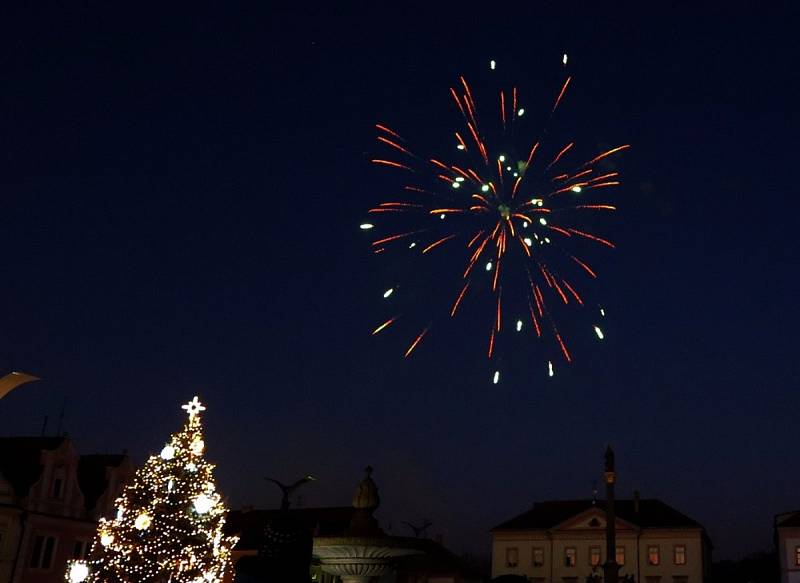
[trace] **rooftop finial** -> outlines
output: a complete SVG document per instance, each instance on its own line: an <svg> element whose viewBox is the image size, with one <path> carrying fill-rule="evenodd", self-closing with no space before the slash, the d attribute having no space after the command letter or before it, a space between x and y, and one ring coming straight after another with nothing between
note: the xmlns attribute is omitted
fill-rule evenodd
<svg viewBox="0 0 800 583"><path fill-rule="evenodd" d="M369 465L365 467L365 476L357 487L353 497L353 506L356 508L367 509L371 512L378 508L380 501L377 486L371 476L374 469Z"/></svg>

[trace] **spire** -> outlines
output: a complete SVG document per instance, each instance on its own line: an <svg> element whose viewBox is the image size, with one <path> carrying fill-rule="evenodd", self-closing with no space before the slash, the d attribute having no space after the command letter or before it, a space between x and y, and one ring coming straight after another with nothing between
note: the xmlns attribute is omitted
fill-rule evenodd
<svg viewBox="0 0 800 583"><path fill-rule="evenodd" d="M610 444L606 447L605 456L605 472L615 472L615 455L613 450Z"/></svg>

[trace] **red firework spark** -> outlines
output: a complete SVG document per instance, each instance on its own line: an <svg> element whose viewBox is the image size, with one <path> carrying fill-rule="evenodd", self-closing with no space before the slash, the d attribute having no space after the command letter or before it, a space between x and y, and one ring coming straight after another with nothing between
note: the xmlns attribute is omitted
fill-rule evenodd
<svg viewBox="0 0 800 583"><path fill-rule="evenodd" d="M574 280L570 282L559 274L557 263L548 259L545 248L556 248L591 278L597 278L594 270L566 247L575 238L613 248L610 240L570 224L577 216L567 212L571 210L603 212L615 211L616 207L606 202L577 200L591 195L591 191L620 185L618 172L598 173L597 163L631 146L625 144L606 150L568 170L551 173L573 155L574 141L562 145L542 170L535 170L537 153L542 147L538 138L522 157L503 154L491 148L481 122L499 123L505 137L516 131L525 110L520 106L522 98L516 86L499 91L499 116L480 117L473 91L465 78L461 77L450 93L465 126L454 132L459 159L457 164L413 153L407 141L387 125L376 124L379 143L396 157L376 157L372 162L417 178L403 188L414 199L381 203L368 211L382 216L412 213L421 228L384 233L371 243L380 250L399 244L413 249L419 239L421 255L448 249L467 249L465 269L448 314L454 318L466 297L474 287L474 267L484 259L487 271L493 271L488 287L494 297L487 355L491 360L496 352L504 305L503 286L507 286L505 261L523 261L528 281L525 285L526 313L537 338L548 332L566 362L573 361L566 342L552 318L548 301L580 307L585 304ZM464 233L445 219L470 216L481 226ZM554 101L550 118L565 100L572 78L566 76ZM409 357L430 331L430 324L415 335L404 355ZM394 323L398 316L393 316L379 325L372 333L377 334ZM433 228L428 222L438 220L446 223ZM522 330L522 320L517 320L516 331ZM548 361L549 375L553 374L552 362Z"/></svg>

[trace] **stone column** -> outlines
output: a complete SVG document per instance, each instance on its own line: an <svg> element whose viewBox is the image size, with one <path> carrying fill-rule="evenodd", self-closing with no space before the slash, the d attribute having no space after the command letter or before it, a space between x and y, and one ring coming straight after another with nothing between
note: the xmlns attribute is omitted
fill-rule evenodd
<svg viewBox="0 0 800 583"><path fill-rule="evenodd" d="M612 448L608 445L605 455L605 469L604 476L606 484L606 539L607 555L604 567L605 580L604 583L618 583L619 566L616 562L615 512L615 484L616 480L615 461L615 456Z"/></svg>

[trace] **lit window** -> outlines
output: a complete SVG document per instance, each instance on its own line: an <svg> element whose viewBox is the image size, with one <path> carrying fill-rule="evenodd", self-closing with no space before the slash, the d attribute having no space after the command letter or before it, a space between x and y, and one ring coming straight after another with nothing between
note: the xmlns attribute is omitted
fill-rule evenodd
<svg viewBox="0 0 800 583"><path fill-rule="evenodd" d="M47 536L37 535L34 540L33 551L31 555L30 567L40 569L49 569L51 566L55 547L56 539L51 536Z"/></svg>
<svg viewBox="0 0 800 583"><path fill-rule="evenodd" d="M565 567L572 567L576 566L577 560L577 552L575 547L565 547L564 562Z"/></svg>
<svg viewBox="0 0 800 583"><path fill-rule="evenodd" d="M621 566L625 564L625 547L623 546L616 547L616 552L615 559L617 564Z"/></svg>
<svg viewBox="0 0 800 583"><path fill-rule="evenodd" d="M544 567L544 549L541 547L534 547L532 550L532 563L533 567Z"/></svg>
<svg viewBox="0 0 800 583"><path fill-rule="evenodd" d="M516 568L518 565L518 548L514 547L507 547L506 550L506 567L511 568Z"/></svg>
<svg viewBox="0 0 800 583"><path fill-rule="evenodd" d="M795 566L800 566L800 546L796 546L795 549Z"/></svg>
<svg viewBox="0 0 800 583"><path fill-rule="evenodd" d="M648 561L649 565L655 566L660 565L660 547L656 545L649 545L648 548Z"/></svg>
<svg viewBox="0 0 800 583"><path fill-rule="evenodd" d="M686 565L686 549L685 545L675 545L674 550L674 565Z"/></svg>
<svg viewBox="0 0 800 583"><path fill-rule="evenodd" d="M590 546L590 564L592 567L596 567L600 565L601 561L601 550L600 546Z"/></svg>

